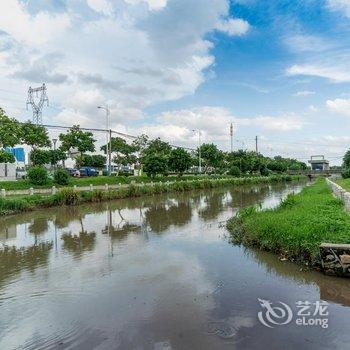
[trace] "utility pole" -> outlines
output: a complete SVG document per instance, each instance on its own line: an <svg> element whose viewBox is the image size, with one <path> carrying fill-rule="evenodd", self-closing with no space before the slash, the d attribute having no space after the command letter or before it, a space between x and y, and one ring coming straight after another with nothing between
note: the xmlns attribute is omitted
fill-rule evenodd
<svg viewBox="0 0 350 350"><path fill-rule="evenodd" d="M110 175L111 173L111 130L109 126L110 112L109 106L107 105L105 106L99 106L96 108L105 110L106 114L106 154L108 158L106 160L106 167L107 175Z"/></svg>
<svg viewBox="0 0 350 350"><path fill-rule="evenodd" d="M230 128L230 136L231 150L231 154L233 151L233 138L234 128L233 123L231 123Z"/></svg>
<svg viewBox="0 0 350 350"><path fill-rule="evenodd" d="M194 129L193 132L198 133L198 157L199 171L200 175L202 173L201 158L201 130L199 129Z"/></svg>
<svg viewBox="0 0 350 350"><path fill-rule="evenodd" d="M33 120L34 124L41 125L42 125L42 111L45 101L48 107L49 101L46 92L47 91L45 83L40 87L36 88L32 88L30 87L28 91L28 96L26 105L27 111L28 109L28 105L32 105L33 116ZM35 98L39 98L39 102L37 103L35 102ZM40 94L40 99L39 96L39 92Z"/></svg>
<svg viewBox="0 0 350 350"><path fill-rule="evenodd" d="M256 136L255 139L255 143L256 153L258 153L258 136Z"/></svg>

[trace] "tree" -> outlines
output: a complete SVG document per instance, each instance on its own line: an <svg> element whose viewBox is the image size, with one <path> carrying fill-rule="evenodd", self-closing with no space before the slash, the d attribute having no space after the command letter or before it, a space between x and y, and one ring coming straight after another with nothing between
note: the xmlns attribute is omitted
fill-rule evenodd
<svg viewBox="0 0 350 350"><path fill-rule="evenodd" d="M21 140L22 144L30 145L32 149L36 149L38 147L49 147L51 146L51 142L47 131L44 126L33 124L32 122L28 121L21 125Z"/></svg>
<svg viewBox="0 0 350 350"><path fill-rule="evenodd" d="M181 175L187 170L190 168L192 160L191 155L185 150L181 148L178 148L171 150L170 155L168 160L169 168L169 169L180 174Z"/></svg>
<svg viewBox="0 0 350 350"><path fill-rule="evenodd" d="M210 144L202 144L200 148L201 153L201 157L206 168L210 167L217 168L221 167L223 164L224 156L223 152L218 149L217 146L212 143Z"/></svg>
<svg viewBox="0 0 350 350"><path fill-rule="evenodd" d="M166 175L168 169L167 164L167 160L166 156L159 154L149 154L144 160L144 169L148 176L153 177L154 177L159 174L164 175Z"/></svg>
<svg viewBox="0 0 350 350"><path fill-rule="evenodd" d="M40 166L48 164L51 164L51 159L50 152L49 150L35 149L31 151L29 156L31 161L32 165L36 166Z"/></svg>
<svg viewBox="0 0 350 350"><path fill-rule="evenodd" d="M79 125L75 125L65 134L60 134L59 139L61 142L61 150L66 152L70 152L74 149L76 149L82 154L89 152L95 152L95 147L94 143L97 140L93 139L93 134L90 132L85 132L81 130Z"/></svg>
<svg viewBox="0 0 350 350"><path fill-rule="evenodd" d="M172 149L169 143L166 142L161 140L159 137L155 139L147 142L147 144L142 151L142 158L148 157L149 155L156 154L164 156L169 156Z"/></svg>
<svg viewBox="0 0 350 350"><path fill-rule="evenodd" d="M0 148L13 147L16 145L20 143L20 139L21 131L20 125L18 121L10 118L6 115L4 110L0 108Z"/></svg>
<svg viewBox="0 0 350 350"><path fill-rule="evenodd" d="M0 150L0 163L15 163L15 158L13 154L2 150Z"/></svg>
<svg viewBox="0 0 350 350"><path fill-rule="evenodd" d="M67 156L65 152L61 149L60 148L55 150L51 150L49 151L50 163L52 165L57 165L59 161L60 161L64 162L67 158Z"/></svg>
<svg viewBox="0 0 350 350"><path fill-rule="evenodd" d="M102 168L105 166L106 162L106 156L100 155L83 155L76 158L76 167L78 168L83 167L87 167Z"/></svg>
<svg viewBox="0 0 350 350"><path fill-rule="evenodd" d="M112 153L116 153L116 156L112 159L118 164L122 164L124 165L131 164L137 161L137 158L135 154L133 154L137 151L137 147L134 144L130 145L122 138L118 137L114 138L112 138L110 143L111 147L111 151ZM104 146L100 148L106 153L107 148L105 144Z"/></svg>
<svg viewBox="0 0 350 350"><path fill-rule="evenodd" d="M347 169L348 168L350 168L350 150L348 150L345 154L343 158L343 167Z"/></svg>

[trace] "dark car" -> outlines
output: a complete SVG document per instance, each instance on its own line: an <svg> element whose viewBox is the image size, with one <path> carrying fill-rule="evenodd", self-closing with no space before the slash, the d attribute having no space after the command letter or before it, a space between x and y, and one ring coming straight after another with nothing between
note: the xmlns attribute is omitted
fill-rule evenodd
<svg viewBox="0 0 350 350"><path fill-rule="evenodd" d="M70 176L76 177L79 176L79 171L76 169L70 168L66 168L66 170Z"/></svg>
<svg viewBox="0 0 350 350"><path fill-rule="evenodd" d="M93 177L98 176L99 172L96 169L88 167L84 167L79 169L80 177Z"/></svg>

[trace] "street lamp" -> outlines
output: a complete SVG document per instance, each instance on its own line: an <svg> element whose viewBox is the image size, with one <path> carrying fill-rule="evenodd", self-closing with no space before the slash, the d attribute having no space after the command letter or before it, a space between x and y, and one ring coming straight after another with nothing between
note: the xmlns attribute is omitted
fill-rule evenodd
<svg viewBox="0 0 350 350"><path fill-rule="evenodd" d="M198 133L198 154L199 170L198 168L200 175L202 171L201 160L201 130L199 129L195 129L191 130L195 133Z"/></svg>
<svg viewBox="0 0 350 350"><path fill-rule="evenodd" d="M104 106L99 106L96 108L104 110L106 113L106 155L108 155L108 161L106 161L106 170L108 175L112 174L111 173L111 140L110 122L110 110L108 106L108 105Z"/></svg>

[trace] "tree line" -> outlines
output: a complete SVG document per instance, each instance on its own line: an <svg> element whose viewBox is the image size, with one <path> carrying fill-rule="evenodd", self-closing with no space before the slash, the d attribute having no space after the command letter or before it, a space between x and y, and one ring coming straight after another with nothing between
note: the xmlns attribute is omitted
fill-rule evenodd
<svg viewBox="0 0 350 350"><path fill-rule="evenodd" d="M159 138L151 139L146 135L140 135L130 144L120 137L112 137L109 145L104 145L99 149L106 155L96 154L88 154L96 152L95 140L91 132L82 130L79 125L74 125L65 133L59 135L60 146L56 149L51 149L52 143L45 127L30 122L20 123L15 119L7 116L4 110L0 108L0 162L14 162L15 160L12 154L6 152L6 148L22 144L28 145L31 149L29 157L32 165L38 166L49 164L55 166L61 161L63 166L66 159L74 156L77 167L88 166L99 168L103 168L107 160L106 153L110 146L114 164L123 165L133 165L137 168L142 168L148 176L165 175L172 173L182 174L190 170L198 171L198 158L200 153L203 173L209 173L230 174L234 176L257 173L263 175L271 173L282 173L288 170L306 170L308 165L295 159L285 158L278 156L272 158L266 157L259 153L245 150L238 150L234 152L225 152L221 150L213 143L204 143L196 150L191 152L181 148L174 148L168 143Z"/></svg>

